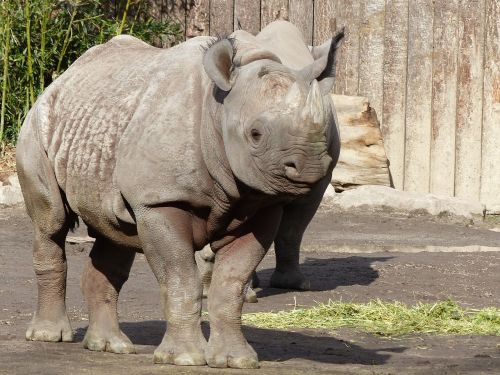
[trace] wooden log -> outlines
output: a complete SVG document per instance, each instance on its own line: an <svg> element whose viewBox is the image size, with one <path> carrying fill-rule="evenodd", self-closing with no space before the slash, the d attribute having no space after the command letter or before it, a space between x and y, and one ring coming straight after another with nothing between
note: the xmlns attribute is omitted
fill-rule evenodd
<svg viewBox="0 0 500 375"><path fill-rule="evenodd" d="M339 128L341 139L341 150L339 160L332 177L332 184L336 191L341 191L365 184L391 186L388 163L376 114L366 98L353 96L332 95L339 123Z"/></svg>
<svg viewBox="0 0 500 375"><path fill-rule="evenodd" d="M261 21L260 18L261 11L260 7L261 7L260 1L250 0L235 0L234 7L234 29L237 30L240 23L242 29L256 35L260 30Z"/></svg>
<svg viewBox="0 0 500 375"><path fill-rule="evenodd" d="M233 31L233 10L234 0L210 0L210 35L219 36L225 36L230 35Z"/></svg>
<svg viewBox="0 0 500 375"><path fill-rule="evenodd" d="M481 157L481 136L483 81L484 25L485 0L470 0L465 2L461 2L459 20L459 29L458 76L456 132L456 157L455 180L455 195L460 197L479 201Z"/></svg>
<svg viewBox="0 0 500 375"><path fill-rule="evenodd" d="M404 190L410 191L429 192L430 139L431 129L432 68L432 47L433 39L432 34L433 26L433 0L410 0L409 5L409 15L407 84L405 148L405 167Z"/></svg>
<svg viewBox="0 0 500 375"><path fill-rule="evenodd" d="M363 96L368 98L372 107L379 113L382 113L383 71L384 41L385 5L385 0L371 0L362 2L360 11L361 23L359 31L360 35L359 80L358 95Z"/></svg>
<svg viewBox="0 0 500 375"><path fill-rule="evenodd" d="M209 5L209 1L205 0L189 0L186 4L186 39L198 36L209 35L210 19L209 15L210 13Z"/></svg>
<svg viewBox="0 0 500 375"><path fill-rule="evenodd" d="M261 29L270 23L276 20L280 19L285 20L289 20L289 7L288 0L261 0Z"/></svg>
<svg viewBox="0 0 500 375"><path fill-rule="evenodd" d="M454 196L455 153L456 92L457 86L458 17L459 9L459 0L450 0L441 3L435 8L434 17L434 39L433 62L432 127L430 157L430 193L449 196Z"/></svg>
<svg viewBox="0 0 500 375"><path fill-rule="evenodd" d="M499 42L500 38L500 3L496 0L488 0L486 9L485 52L484 77L483 104L482 153L482 167L480 199L483 204L485 204L488 212L500 214L500 100L500 46Z"/></svg>
<svg viewBox="0 0 500 375"><path fill-rule="evenodd" d="M403 190L404 168L405 140L406 87L407 77L407 38L402 36L408 35L408 0L388 0L386 4L385 17L384 63L383 86L383 103L381 127L385 147L390 163L390 172L395 188Z"/></svg>
<svg viewBox="0 0 500 375"><path fill-rule="evenodd" d="M290 20L301 32L307 45L313 45L313 0L289 0L289 14Z"/></svg>

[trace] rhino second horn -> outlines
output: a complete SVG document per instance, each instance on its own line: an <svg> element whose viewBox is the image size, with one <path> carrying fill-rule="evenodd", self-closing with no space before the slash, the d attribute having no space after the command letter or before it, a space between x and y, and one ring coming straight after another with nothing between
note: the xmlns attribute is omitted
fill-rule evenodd
<svg viewBox="0 0 500 375"><path fill-rule="evenodd" d="M323 102L322 94L317 80L313 80L306 100L305 107L302 113L302 117L306 120L312 120L313 123L317 125L323 125L325 121L324 107Z"/></svg>

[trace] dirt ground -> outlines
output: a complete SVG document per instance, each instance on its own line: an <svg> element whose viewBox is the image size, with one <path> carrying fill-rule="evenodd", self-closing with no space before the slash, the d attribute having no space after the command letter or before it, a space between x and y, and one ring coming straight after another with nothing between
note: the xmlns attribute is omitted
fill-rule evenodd
<svg viewBox="0 0 500 375"><path fill-rule="evenodd" d="M136 345L138 355L122 355L91 352L83 349L81 342L87 326L87 315L79 287L79 278L91 244L68 245L67 252L69 268L67 305L76 337L75 343L54 343L25 342L24 333L36 303L36 283L31 261L32 228L29 220L20 208L0 209L0 374L121 374L125 373L148 374L233 374L500 374L500 338L493 336L439 336L417 335L401 338L389 339L345 329L330 331L326 330L296 329L287 331L244 327L245 335L258 353L261 363L261 370L223 370L204 367L189 368L152 364L152 354L166 330L161 314L157 284L143 256L137 255L129 281L125 284L120 301L120 317L122 329ZM459 246L476 245L500 247L500 233L481 227L451 225L429 222L425 218L407 219L379 216L337 215L331 212L322 212L317 215L304 239L304 248L321 250L302 252L302 269L311 282L312 290L305 292L281 290L267 287L274 263L274 256L271 250L257 270L264 289L258 289L259 303L245 305L244 312L284 310L330 300L356 301L361 302L376 298L414 303L418 301L430 302L451 297L466 307L500 306L500 252L461 253L397 252L397 247L436 245L441 246ZM348 246L367 250L391 245L392 252L338 253L334 249ZM208 323L204 323L205 334L209 331Z"/></svg>

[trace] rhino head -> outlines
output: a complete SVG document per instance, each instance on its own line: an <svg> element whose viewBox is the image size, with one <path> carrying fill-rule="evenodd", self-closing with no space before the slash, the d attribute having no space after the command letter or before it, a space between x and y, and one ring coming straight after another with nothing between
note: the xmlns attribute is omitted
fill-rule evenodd
<svg viewBox="0 0 500 375"><path fill-rule="evenodd" d="M312 63L300 70L295 70L283 65L278 57L269 51L259 50L238 57L232 41L223 39L210 46L205 53L203 63L206 72L218 89L225 92L221 114L221 130L226 154L231 168L237 179L250 187L267 194L276 194L280 193L297 194L307 193L313 185L327 175L333 166L333 162L330 150L332 137L338 137L332 104L329 94L334 84L335 62L335 52L343 36L343 31L335 36L326 52Z"/></svg>

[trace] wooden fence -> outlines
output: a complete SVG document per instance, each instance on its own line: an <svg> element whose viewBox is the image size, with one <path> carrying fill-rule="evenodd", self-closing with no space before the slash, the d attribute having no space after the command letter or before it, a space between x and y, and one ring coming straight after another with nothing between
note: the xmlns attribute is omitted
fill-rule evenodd
<svg viewBox="0 0 500 375"><path fill-rule="evenodd" d="M151 0L156 5L158 17L172 17L185 24L185 36L229 34L240 25L243 29L256 33L274 19L288 19L302 31L308 44L319 45L332 35L337 27L347 25L347 36L339 56L335 93L367 96L377 112L380 121L395 188L455 196L483 201L493 211L500 209L500 0L189 0Z"/></svg>

